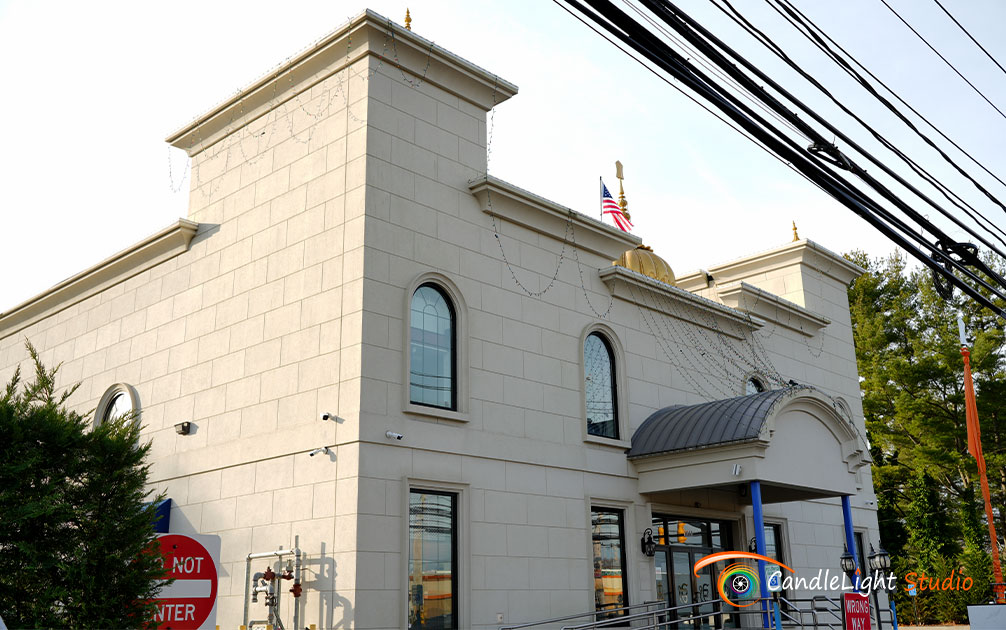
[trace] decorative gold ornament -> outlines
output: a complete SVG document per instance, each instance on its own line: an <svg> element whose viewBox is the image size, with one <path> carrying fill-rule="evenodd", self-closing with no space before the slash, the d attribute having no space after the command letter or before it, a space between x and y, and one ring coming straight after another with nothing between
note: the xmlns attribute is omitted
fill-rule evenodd
<svg viewBox="0 0 1006 630"><path fill-rule="evenodd" d="M410 15L409 9L407 8L404 22L405 24L405 29L411 31L411 25L412 19Z"/></svg>
<svg viewBox="0 0 1006 630"><path fill-rule="evenodd" d="M644 245L640 245L635 248L625 251L617 261L613 261L614 265L620 266L667 284L674 285L675 277L670 265L663 259L654 253L651 247Z"/></svg>
<svg viewBox="0 0 1006 630"><path fill-rule="evenodd" d="M626 219L627 220L631 221L631 217L627 209L627 201L625 198L624 189L622 184L623 180L623 167L621 161L616 161L615 165L616 167L616 176L619 180L619 198L618 203Z"/></svg>
<svg viewBox="0 0 1006 630"><path fill-rule="evenodd" d="M797 228L797 227L794 220L792 223L793 238L792 241L795 242L799 241L800 239L798 235Z"/></svg>

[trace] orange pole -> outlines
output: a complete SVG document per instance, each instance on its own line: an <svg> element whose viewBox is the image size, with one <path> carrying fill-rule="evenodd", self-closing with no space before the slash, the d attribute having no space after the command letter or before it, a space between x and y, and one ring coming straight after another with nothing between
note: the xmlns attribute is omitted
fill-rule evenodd
<svg viewBox="0 0 1006 630"><path fill-rule="evenodd" d="M964 362L965 395L968 438L968 451L975 457L978 469L992 548L993 571L995 581L994 592L996 603L1006 603L1006 595L1003 591L1003 579L999 553L999 547L995 527L990 497L990 492L986 472L986 464L981 445L980 427L970 364L970 353L966 346L962 346L961 351Z"/></svg>

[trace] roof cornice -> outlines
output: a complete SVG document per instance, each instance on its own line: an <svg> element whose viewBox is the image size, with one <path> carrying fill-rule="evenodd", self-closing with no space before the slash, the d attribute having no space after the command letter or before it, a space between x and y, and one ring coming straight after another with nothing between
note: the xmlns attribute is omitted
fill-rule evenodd
<svg viewBox="0 0 1006 630"><path fill-rule="evenodd" d="M864 269L817 243L808 239L803 239L788 244L739 259L687 274L678 278L678 283L692 289L706 287L706 271L713 276L717 283L727 283L759 273L763 273L797 264L802 264L842 284L847 284L864 273Z"/></svg>
<svg viewBox="0 0 1006 630"><path fill-rule="evenodd" d="M0 338L6 337L27 327L43 318L59 312L109 287L186 251L200 224L184 219L178 221L132 246L85 270L57 284L46 291L9 310L0 314Z"/></svg>
<svg viewBox="0 0 1006 630"><path fill-rule="evenodd" d="M812 337L820 330L827 326L832 321L805 308L769 292L744 282L736 282L716 287L718 297L727 306L756 315L761 318L794 331L807 337Z"/></svg>
<svg viewBox="0 0 1006 630"><path fill-rule="evenodd" d="M625 250L634 248L643 242L641 238L603 223L598 220L556 203L492 176L484 176L471 182L469 188L478 200L484 213L507 221L558 240L572 236L573 246L609 259L618 258ZM567 224L572 226L573 235L567 235Z"/></svg>
<svg viewBox="0 0 1006 630"><path fill-rule="evenodd" d="M636 272L617 265L599 270L599 277L609 288L614 296L637 305L712 331L740 340L744 340L743 331L757 330L765 324L761 319L676 287L653 279ZM724 326L728 322L733 325Z"/></svg>
<svg viewBox="0 0 1006 630"><path fill-rule="evenodd" d="M267 73L234 95L168 136L165 141L193 156L208 148L234 131L253 121L343 69L370 55L378 57L382 63L413 75L487 111L517 93L517 86L435 44L368 9L314 44Z"/></svg>

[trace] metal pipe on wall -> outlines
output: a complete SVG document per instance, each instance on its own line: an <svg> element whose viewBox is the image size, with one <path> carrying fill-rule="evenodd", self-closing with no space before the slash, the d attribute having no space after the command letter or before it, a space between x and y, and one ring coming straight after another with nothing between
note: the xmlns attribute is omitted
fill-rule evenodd
<svg viewBox="0 0 1006 630"><path fill-rule="evenodd" d="M295 575L299 574L301 551L299 548L299 536L295 536L295 545L293 549L280 549L266 552L250 553L246 556L245 589L243 620L242 625L247 626L249 621L250 587L251 562L255 559L268 558L279 558L284 556L293 554L297 562L297 572ZM294 628L298 628L299 616L299 609L297 599L295 597L294 610ZM300 581L295 576L295 581Z"/></svg>

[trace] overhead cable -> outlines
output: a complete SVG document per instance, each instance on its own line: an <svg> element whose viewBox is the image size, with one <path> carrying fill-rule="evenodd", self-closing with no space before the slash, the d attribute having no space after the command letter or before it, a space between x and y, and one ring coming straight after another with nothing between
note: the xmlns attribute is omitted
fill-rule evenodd
<svg viewBox="0 0 1006 630"><path fill-rule="evenodd" d="M1006 120L1006 115L990 100L948 60L933 46L885 0L879 0L886 7L903 23L947 65L994 109Z"/></svg>
<svg viewBox="0 0 1006 630"><path fill-rule="evenodd" d="M961 31L965 33L978 48L982 50L989 59L1006 75L1006 70L988 51L982 44L978 42L966 28L949 12L939 0L933 0L953 22L959 27Z"/></svg>
<svg viewBox="0 0 1006 630"><path fill-rule="evenodd" d="M970 269L971 262L958 250L960 246L936 229L937 243L929 242L884 207L868 197L854 185L838 176L827 167L828 162L799 146L734 96L710 79L649 31L606 0L565 0L568 4L665 72L683 83L763 144L824 189L835 198L973 299L1005 318L1006 313L976 288L955 274L961 275L1002 299L1006 280L994 277L995 287ZM796 123L802 122L791 112L778 110ZM776 109L777 103L765 102Z"/></svg>
<svg viewBox="0 0 1006 630"><path fill-rule="evenodd" d="M934 141L924 134L896 107L884 97L864 78L822 40L827 40L900 102L989 175L1005 186L1006 182L990 170L895 92L804 14L788 0L774 0L783 6L784 15L777 6L766 0L776 11L781 13L801 34L813 43L865 89L940 155L943 159L994 203L1006 212L1006 206L987 190L938 146ZM995 224L950 189L936 181L929 172L891 145L886 139L880 140L918 174L935 187L952 203L963 210L967 207L979 215L1001 233L1006 234ZM869 126L861 122L872 134L876 134Z"/></svg>

